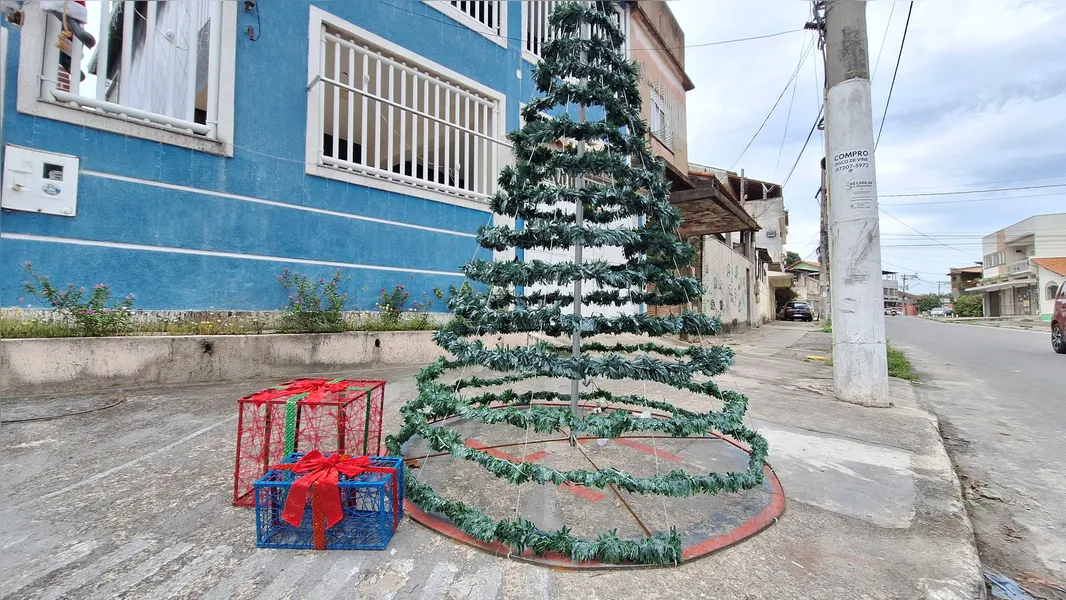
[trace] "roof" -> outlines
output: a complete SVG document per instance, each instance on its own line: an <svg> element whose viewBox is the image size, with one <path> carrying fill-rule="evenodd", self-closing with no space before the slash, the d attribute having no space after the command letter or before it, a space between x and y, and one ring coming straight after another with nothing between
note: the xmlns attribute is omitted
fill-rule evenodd
<svg viewBox="0 0 1066 600"><path fill-rule="evenodd" d="M983 274L983 266L979 265L974 265L972 266L955 268L951 268L948 274L950 275L964 273Z"/></svg>
<svg viewBox="0 0 1066 600"><path fill-rule="evenodd" d="M682 212L683 224L679 232L683 239L698 236L739 231L755 231L759 229L758 223L734 200L724 192L724 186L714 177L688 177L693 186L691 190L675 189L670 193L670 202Z"/></svg>
<svg viewBox="0 0 1066 600"><path fill-rule="evenodd" d="M1036 264L1061 276L1066 276L1066 257L1041 257L1039 258L1030 258L1031 262Z"/></svg>
<svg viewBox="0 0 1066 600"><path fill-rule="evenodd" d="M807 272L820 273L821 268L819 263L811 261L801 260L786 267L786 271L803 271Z"/></svg>

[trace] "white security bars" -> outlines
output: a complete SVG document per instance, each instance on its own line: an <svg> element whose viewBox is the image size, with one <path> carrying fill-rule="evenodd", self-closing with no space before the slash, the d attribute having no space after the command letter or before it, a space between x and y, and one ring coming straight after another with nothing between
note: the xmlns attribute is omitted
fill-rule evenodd
<svg viewBox="0 0 1066 600"><path fill-rule="evenodd" d="M503 18L504 0L446 0L448 4L467 17L478 23L484 31L493 35L505 35L506 33L503 29Z"/></svg>
<svg viewBox="0 0 1066 600"><path fill-rule="evenodd" d="M508 143L497 138L499 111L498 100L424 68L411 59L397 56L355 36L323 25L320 50L318 81L311 84L318 90L320 141L318 160L320 164L342 170L446 193L455 196L482 201L495 191L498 145Z"/></svg>
<svg viewBox="0 0 1066 600"><path fill-rule="evenodd" d="M677 152L686 146L686 130L685 111L681 104L671 92L661 83L649 83L651 100L649 108L650 112L649 125L651 132L663 145L673 152Z"/></svg>
<svg viewBox="0 0 1066 600"><path fill-rule="evenodd" d="M68 27L74 29L80 24L95 38L95 47L88 51L76 34L69 44L69 51L63 51L55 45L64 29L62 11L46 12L45 51L41 80L41 100L71 104L87 111L155 125L214 138L217 132L222 8L221 0L190 0L159 2L101 0L88 4L88 10L99 13L78 24L76 11L86 9L73 2L66 2ZM63 2L42 3L42 7L63 6ZM82 64L88 52L88 65ZM98 27L87 27L91 23L98 23Z"/></svg>
<svg viewBox="0 0 1066 600"><path fill-rule="evenodd" d="M522 22L523 56L534 63L540 60L542 51L545 44L553 38L553 31L549 24L549 17L556 6L562 0L531 0L522 2ZM619 27L624 27L621 7L617 7L615 14L616 22Z"/></svg>

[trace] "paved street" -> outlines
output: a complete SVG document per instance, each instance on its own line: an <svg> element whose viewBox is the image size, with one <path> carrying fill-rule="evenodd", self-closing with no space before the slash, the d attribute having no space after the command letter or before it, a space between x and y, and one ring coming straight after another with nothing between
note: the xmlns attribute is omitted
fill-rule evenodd
<svg viewBox="0 0 1066 600"><path fill-rule="evenodd" d="M1066 516L1066 420L1066 357L1052 353L1048 333L935 322L914 318L886 318L889 342L906 351L923 380L919 397L940 416L943 433L963 478L983 560L1016 576L1027 571L1062 583L1066 581Z"/></svg>

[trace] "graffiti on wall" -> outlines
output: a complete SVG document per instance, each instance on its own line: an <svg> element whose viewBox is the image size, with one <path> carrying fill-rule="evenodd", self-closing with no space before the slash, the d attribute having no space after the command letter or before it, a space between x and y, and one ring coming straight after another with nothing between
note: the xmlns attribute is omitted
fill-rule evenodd
<svg viewBox="0 0 1066 600"><path fill-rule="evenodd" d="M736 325L747 322L749 295L747 288L748 271L752 263L723 243L713 238L705 240L703 256L703 279L705 286L705 294L703 298L703 308L707 315L719 317L724 325Z"/></svg>

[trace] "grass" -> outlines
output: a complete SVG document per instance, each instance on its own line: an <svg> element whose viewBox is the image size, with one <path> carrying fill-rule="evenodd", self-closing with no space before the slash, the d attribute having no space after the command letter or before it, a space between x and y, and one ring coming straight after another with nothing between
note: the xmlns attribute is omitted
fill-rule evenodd
<svg viewBox="0 0 1066 600"><path fill-rule="evenodd" d="M224 318L209 317L196 320L157 319L133 323L126 335L250 335L266 333L300 333L279 330L268 326L267 322L261 319L245 317L232 317ZM440 325L436 318L429 313L413 312L391 317L377 313L366 313L345 314L344 331L419 331L439 329ZM46 318L22 318L0 315L0 339L25 338L48 338L77 337L73 329L65 323Z"/></svg>
<svg viewBox="0 0 1066 600"><path fill-rule="evenodd" d="M903 352L887 344L887 352L888 370L889 376L904 379L913 382L918 381L919 377L913 372L911 363Z"/></svg>
<svg viewBox="0 0 1066 600"><path fill-rule="evenodd" d="M831 319L827 318L824 322L822 326L822 331L826 333L832 333L832 324Z"/></svg>

